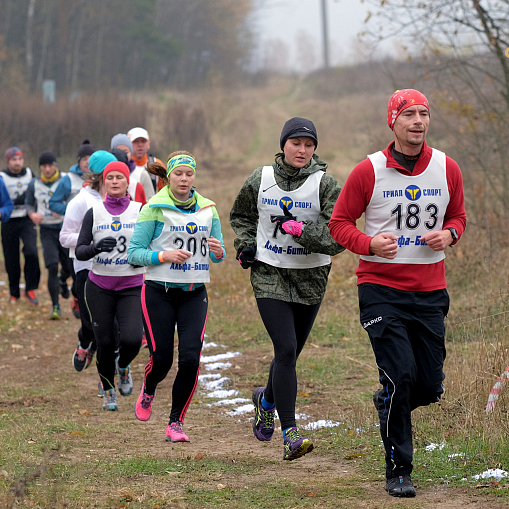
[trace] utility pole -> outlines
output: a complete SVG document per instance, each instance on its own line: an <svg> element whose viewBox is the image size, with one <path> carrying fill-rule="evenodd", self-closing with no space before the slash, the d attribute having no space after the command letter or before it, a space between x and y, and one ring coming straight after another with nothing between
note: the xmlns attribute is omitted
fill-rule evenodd
<svg viewBox="0 0 509 509"><path fill-rule="evenodd" d="M324 67L329 69L329 57L328 34L327 11L327 3L326 5L327 0L321 0L322 10L322 22L323 44L323 51Z"/></svg>

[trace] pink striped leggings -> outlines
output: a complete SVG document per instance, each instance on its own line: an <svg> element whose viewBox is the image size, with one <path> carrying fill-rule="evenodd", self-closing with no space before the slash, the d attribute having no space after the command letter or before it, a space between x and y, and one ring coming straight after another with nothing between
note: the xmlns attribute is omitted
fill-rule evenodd
<svg viewBox="0 0 509 509"><path fill-rule="evenodd" d="M148 280L142 287L141 299L143 315L143 321L150 355L150 359L145 369L145 392L150 395L154 394L157 386L166 376L173 364L175 323L177 324L178 338L178 369L172 391L172 406L170 416L170 423L177 421L183 422L186 413L197 385L202 346L208 311L208 300L206 288L204 285L192 291L186 291L174 288L167 288L163 285Z"/></svg>

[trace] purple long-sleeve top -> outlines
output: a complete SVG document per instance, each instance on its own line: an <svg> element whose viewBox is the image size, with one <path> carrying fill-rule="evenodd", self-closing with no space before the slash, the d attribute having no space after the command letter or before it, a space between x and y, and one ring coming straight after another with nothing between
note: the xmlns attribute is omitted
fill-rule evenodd
<svg viewBox="0 0 509 509"><path fill-rule="evenodd" d="M77 260L88 260L92 258L96 255L95 248L93 241L93 208L90 208L85 214L75 250ZM95 284L103 289L116 291L143 285L143 274L128 276L109 276L99 275L90 271L88 277ZM130 202L129 196L121 198L114 198L107 194L103 204L109 214L117 216L125 212Z"/></svg>

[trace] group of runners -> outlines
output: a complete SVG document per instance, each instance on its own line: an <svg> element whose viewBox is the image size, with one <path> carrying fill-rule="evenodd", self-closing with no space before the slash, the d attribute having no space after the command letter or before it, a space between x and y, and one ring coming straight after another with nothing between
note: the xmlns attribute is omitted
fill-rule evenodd
<svg viewBox="0 0 509 509"><path fill-rule="evenodd" d="M270 441L274 435L276 409L281 423L284 460L294 460L312 451L314 442L299 431L295 417L297 386L296 363L311 330L325 294L332 257L347 249L361 256L357 270L361 324L368 333L376 359L382 388L373 395L386 455L386 492L395 497L413 497L416 493L411 478L413 453L411 415L413 409L441 400L445 351L445 319L449 305L444 268L445 249L458 241L466 226L462 179L458 164L440 151L428 147L425 140L431 118L427 97L413 89L395 91L388 102L387 121L394 138L387 148L370 155L352 170L343 188L327 172L328 165L316 154L318 135L312 120L295 117L284 123L274 163L256 168L240 189L230 213L236 257L243 269L250 269L253 290L260 316L275 348L265 387L256 388L252 396L255 412L252 431L259 441ZM128 397L134 389L129 363L137 356L145 336L150 355L134 413L141 422L150 419L158 384L166 377L173 363L174 331L178 330L178 368L172 391L172 402L165 440L175 442L190 441L182 426L197 383L208 309L209 264L221 262L226 256L220 222L214 202L200 195L193 187L198 162L188 151L170 153L165 164L146 156L151 144L146 130L137 128L112 138L111 152L97 151L87 142L78 150L78 161L65 177L59 174L54 156L48 151L40 155L41 177L35 180L16 146L6 152L8 168L0 174L15 205L9 221L0 184L0 216L5 257L13 303L19 298L19 237L24 242L26 297L35 304L40 272L37 265L27 267L37 256L34 225L39 224L48 274L48 288L58 315L58 292L65 297L66 277L74 270L73 293L77 300L82 321L72 362L78 372L90 366L95 350L104 410L118 409L117 392ZM364 233L355 223L365 213ZM73 261L73 269L66 265L67 249Z"/></svg>

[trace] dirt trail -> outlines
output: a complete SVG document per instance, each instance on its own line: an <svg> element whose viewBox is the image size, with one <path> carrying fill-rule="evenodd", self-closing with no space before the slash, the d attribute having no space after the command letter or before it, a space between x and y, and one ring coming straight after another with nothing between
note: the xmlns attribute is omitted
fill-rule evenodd
<svg viewBox="0 0 509 509"><path fill-rule="evenodd" d="M315 484L334 483L341 479L351 479L356 488L362 488L362 499L351 498L344 507L383 508L399 507L439 509L474 508L499 509L508 505L473 489L453 489L441 486L418 490L418 498L404 501L388 497L383 490L383 481L364 482L356 470L354 463L332 455L320 455L320 439L315 439L316 452L290 463L282 461L282 441L278 430L272 443L261 443L255 440L251 430L250 413L233 417L225 414L227 407L207 406L203 388L198 389L186 419L186 430L192 439L190 444L170 444L163 441L169 406L171 382L175 369L159 387L151 420L143 424L135 419L133 409L148 356L147 350L143 350L132 365L135 388L133 396L119 399L119 412L102 412L100 399L96 397L98 377L93 365L83 373L76 373L71 364L71 355L75 346L78 321L74 319L66 302L63 309L63 320L54 324L47 321L47 305L42 297L42 304L35 310L20 302L14 313L10 307L2 305L0 311L23 317L23 324L34 322L31 330L16 325L1 337L0 385L11 392L19 388L21 396L4 400L0 406L5 410L25 407L46 414L56 411L67 419L97 430L97 443L79 442L67 433L55 434L64 444L62 456L73 462L79 462L83 454L91 456L107 449L112 460L143 452L147 457L171 459L208 457L235 463L239 457L267 462L264 466L249 474L224 474L200 481L199 486L214 488L219 483L229 488L242 488L257 483L270 482L277 478L299 483L311 490ZM261 352L251 351L230 361L233 366L220 374L237 381L235 388L241 390L241 396L249 399L252 388L245 378L262 367L267 361ZM331 402L325 399L307 412L316 419L325 418ZM122 435L102 431L108 423L124 425ZM32 397L23 392L29 383L40 388L48 386L48 391L40 390ZM171 484L178 494L182 495L186 484L181 481ZM210 355L225 352L222 347L207 349L203 354ZM4 288L0 293L3 302L7 301ZM319 503L334 506L330 499ZM201 369L202 374L217 372Z"/></svg>

